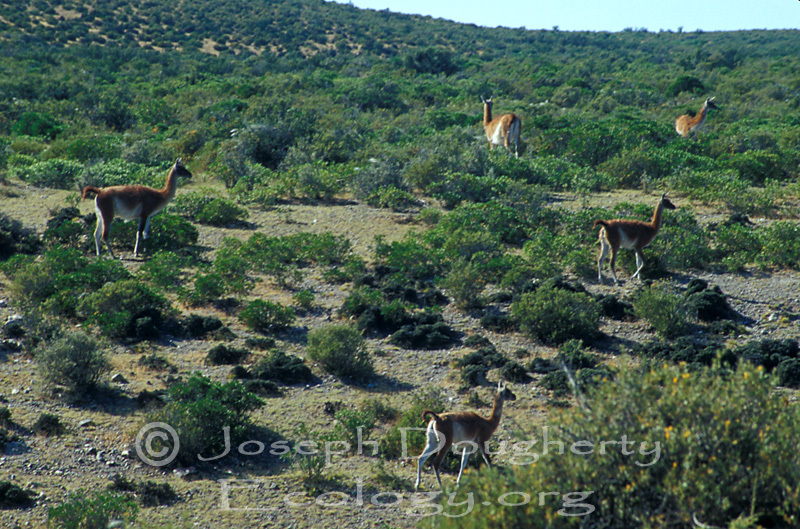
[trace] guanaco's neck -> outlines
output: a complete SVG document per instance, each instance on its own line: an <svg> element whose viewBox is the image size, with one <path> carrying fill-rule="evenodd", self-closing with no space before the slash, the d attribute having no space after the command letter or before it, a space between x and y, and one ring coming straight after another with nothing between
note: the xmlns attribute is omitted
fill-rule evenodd
<svg viewBox="0 0 800 529"><path fill-rule="evenodd" d="M492 120L492 114L491 103L485 102L484 105L484 117L483 122L484 126L488 125Z"/></svg>
<svg viewBox="0 0 800 529"><path fill-rule="evenodd" d="M662 223L663 209L663 200L661 200L656 207L651 221L651 225L658 231L660 228Z"/></svg>
<svg viewBox="0 0 800 529"><path fill-rule="evenodd" d="M167 180L165 186L161 191L165 196L166 198L171 199L174 197L177 188L178 174L177 166L173 166L168 175Z"/></svg>
<svg viewBox="0 0 800 529"><path fill-rule="evenodd" d="M496 429L499 424L501 418L504 400L501 394L497 393L494 398L492 410L489 420L493 428L493 430Z"/></svg>

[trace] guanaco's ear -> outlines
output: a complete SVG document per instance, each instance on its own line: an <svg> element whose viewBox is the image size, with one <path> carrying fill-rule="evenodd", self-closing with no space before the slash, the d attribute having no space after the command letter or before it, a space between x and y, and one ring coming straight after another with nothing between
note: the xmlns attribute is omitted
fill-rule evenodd
<svg viewBox="0 0 800 529"><path fill-rule="evenodd" d="M179 156L176 160L175 164L176 166L181 165L182 165L182 158L180 157Z"/></svg>

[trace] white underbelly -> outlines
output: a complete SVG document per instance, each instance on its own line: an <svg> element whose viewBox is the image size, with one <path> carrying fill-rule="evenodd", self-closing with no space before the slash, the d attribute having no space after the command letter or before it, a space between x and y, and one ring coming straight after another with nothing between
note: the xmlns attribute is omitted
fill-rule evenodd
<svg viewBox="0 0 800 529"><path fill-rule="evenodd" d="M114 212L117 217L128 220L139 218L141 214L142 209L142 205L139 204L132 208L128 207L121 201L118 200L114 202Z"/></svg>
<svg viewBox="0 0 800 529"><path fill-rule="evenodd" d="M632 238L627 235L624 231L621 231L620 236L620 246L627 249L634 248L638 238Z"/></svg>

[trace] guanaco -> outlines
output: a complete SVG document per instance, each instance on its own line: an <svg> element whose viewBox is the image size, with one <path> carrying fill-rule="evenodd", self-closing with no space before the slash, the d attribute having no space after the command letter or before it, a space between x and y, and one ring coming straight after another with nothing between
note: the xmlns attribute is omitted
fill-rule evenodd
<svg viewBox="0 0 800 529"><path fill-rule="evenodd" d="M661 228L663 209L676 210L675 205L663 194L656 207L651 222L621 219L609 220L595 220L593 225L594 229L600 224L599 239L601 251L598 261L598 282L603 283L601 269L610 248L611 252L610 269L616 285L618 281L615 271L615 264L618 251L620 247L634 249L636 257L637 269L631 279L638 277L644 265L642 250L652 242Z"/></svg>
<svg viewBox="0 0 800 529"><path fill-rule="evenodd" d="M114 258L113 252L109 242L110 226L115 216L126 220L139 219L139 223L134 251L134 256L139 257L140 239L147 239L152 216L161 211L175 197L178 177L192 178L192 174L184 166L179 157L169 172L165 185L162 190L140 185L125 185L102 188L91 186L84 186L81 198L86 199L91 194L96 194L95 205L97 216L97 223L94 235L96 244L96 253L100 257L100 238L104 240L109 253Z"/></svg>
<svg viewBox="0 0 800 529"><path fill-rule="evenodd" d="M687 114L682 115L677 118L675 122L675 128L677 133L686 138L691 133L696 137L699 130L705 122L707 115L709 109L720 109L714 102L714 97L706 99L700 110L694 117Z"/></svg>
<svg viewBox="0 0 800 529"><path fill-rule="evenodd" d="M510 143L514 142L514 151L515 157L518 157L518 150L520 137L521 121L519 117L512 113L507 114L492 118L492 109L493 105L492 98L484 99L481 95L481 100L484 105L484 112L483 125L486 136L489 142L489 148L492 149L494 145L504 145L509 151L511 150Z"/></svg>
<svg viewBox="0 0 800 529"><path fill-rule="evenodd" d="M486 445L498 426L501 418L504 401L516 401L516 397L500 380L494 398L492 411L489 417L484 418L473 412L454 412L438 414L428 410L423 411L422 416L424 422L430 418L427 427L427 443L417 462L417 477L415 485L416 490L420 484L422 466L431 455L436 454L433 463L434 473L441 489L442 485L439 470L443 460L451 446L462 449L461 465L456 484L458 486L469 456L474 451L476 445L487 465L491 467L490 460L486 450Z"/></svg>

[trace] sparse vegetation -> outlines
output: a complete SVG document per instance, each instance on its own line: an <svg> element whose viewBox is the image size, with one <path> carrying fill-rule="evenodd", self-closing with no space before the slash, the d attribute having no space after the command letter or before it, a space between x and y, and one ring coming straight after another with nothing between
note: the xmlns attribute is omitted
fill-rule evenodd
<svg viewBox="0 0 800 529"><path fill-rule="evenodd" d="M800 42L797 31L698 32L630 30L612 34L482 27L309 0L196 3L178 17L172 4L159 0L134 5L78 2L0 3L3 46L0 86L0 421L4 474L35 477L21 493L43 495L11 518L19 525L41 525L48 508L62 509L50 526L106 527L112 518L129 523L138 502L154 527L186 524L179 513L192 511L193 524L215 525L207 508L209 479L269 477L270 486L236 491L232 503L248 498L350 495L351 490L410 492L407 456L418 456L424 438L421 410L485 408L481 384L500 378L520 384L521 406L508 408L501 443L518 441L545 424L573 438L611 441L621 432L663 442L662 465L639 469L617 456L545 459L522 468L498 453L496 469L477 478L471 471L459 491L473 494L476 513L461 518L432 517L431 524L469 526L748 527L797 526L797 483L789 432L797 432L793 397L800 383L795 287L800 259L797 211L800 169ZM79 196L81 186L163 185L165 170L180 156L196 176L154 220L141 259L131 259L138 222L114 221L110 241L123 260L94 256L94 206ZM650 219L653 199L667 190L676 207L649 248L642 282L627 280L635 266L629 250L618 256L622 285L597 284L597 218ZM152 483L153 470L130 463L138 430L152 420L171 424L180 436L181 452L161 481ZM267 515L269 523L348 526L418 524L402 505L379 509L324 509L324 519L289 520L298 511L279 509ZM488 148L480 128L480 96L496 95L498 112L515 112L523 121L520 157ZM597 519L567 520L533 495L544 490L574 491L592 487ZM297 454L301 442L354 441L359 430L379 440L382 459ZM673 121L714 95L720 107L695 139L678 137ZM510 490L531 493L529 505L496 510L499 497ZM105 466L126 470L114 493L101 493ZM283 465L270 451L271 427L287 437ZM70 481L90 489L65 499L62 484ZM202 462L226 449L223 427L230 427L230 457ZM187 490L181 477L199 480L176 506L172 492ZM154 452L174 447L158 435L149 438Z"/></svg>

